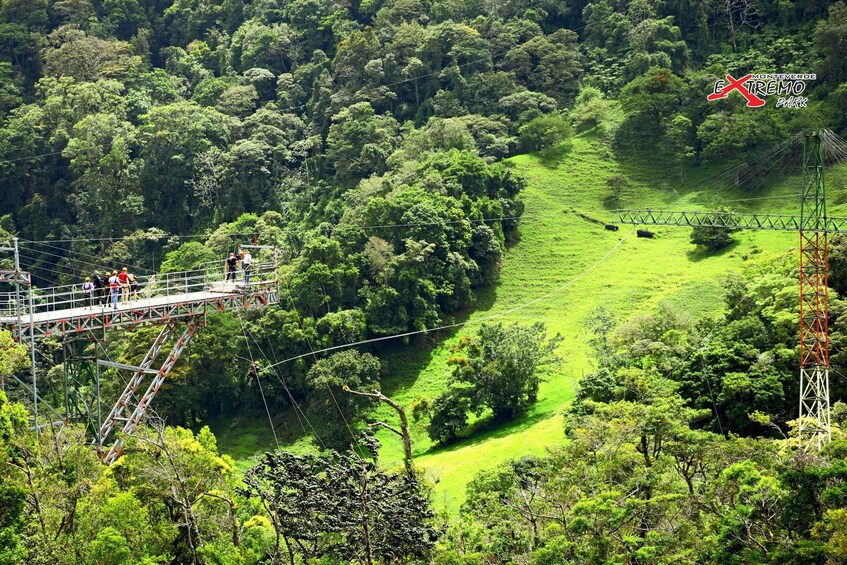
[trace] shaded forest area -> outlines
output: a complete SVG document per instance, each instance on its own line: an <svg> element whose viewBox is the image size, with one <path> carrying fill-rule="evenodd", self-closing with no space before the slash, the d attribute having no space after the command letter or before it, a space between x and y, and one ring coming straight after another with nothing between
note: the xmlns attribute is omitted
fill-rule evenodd
<svg viewBox="0 0 847 565"><path fill-rule="evenodd" d="M759 0L509 1L276 1L3 0L0 9L0 236L21 236L23 261L40 286L77 282L92 270L126 264L139 273L179 271L217 260L253 234L282 250L282 307L243 316L212 315L157 400L157 412L170 423L196 428L209 418L262 407L263 394L274 412L300 404L325 443L322 453L268 453L242 478L208 429L146 428L128 440L127 454L112 468L101 467L80 431L31 433L23 405L0 401L0 563L254 563L435 562L444 565L503 563L842 562L847 554L845 405L834 405L835 440L822 455L794 452L796 308L782 298L794 292L793 267L779 261L724 283L727 314L693 322L666 311L631 320L616 320L600 309L592 317L597 370L585 377L566 416L566 445L543 457L515 461L473 481L460 517L436 515L430 507L427 478L378 468L378 444L369 436L349 452L352 430L377 402L345 393L345 387L376 390L385 372L378 347L291 362L283 378L262 370L263 392L247 378L243 353L252 347L270 354L263 365L323 348L437 326L473 308L479 290L496 283L506 247L518 241L524 182L503 159L532 150L554 161L575 131L590 131L609 152L666 164L663 185L683 184L691 167L726 164L772 146L805 126L847 129L847 6L842 2ZM419 411L439 442L454 441L473 411L510 419L536 401L540 366L559 342L539 327L484 327L454 352L449 390ZM706 101L717 78L749 72L817 72L805 111L767 107L743 112L740 97ZM111 354L122 362L137 363L154 336L144 329L109 338ZM59 382L61 343L44 340L40 354L46 390ZM26 369L27 357L1 334L0 376ZM833 360L841 362L843 303L833 299ZM844 291L844 241L834 244L832 288ZM524 366L503 367L501 351L519 352ZM104 380L103 396L115 396L120 382Z"/></svg>

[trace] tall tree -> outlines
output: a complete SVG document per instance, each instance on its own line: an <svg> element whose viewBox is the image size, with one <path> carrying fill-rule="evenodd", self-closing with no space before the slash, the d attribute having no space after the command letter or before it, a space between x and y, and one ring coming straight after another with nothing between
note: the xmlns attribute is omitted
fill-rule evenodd
<svg viewBox="0 0 847 565"><path fill-rule="evenodd" d="M351 350L336 353L325 359L318 360L309 371L307 376L308 390L308 413L314 421L321 422L319 437L326 446L342 449L356 442L355 428L359 419L369 410L378 405L378 400L368 397L351 395L344 392L345 387L353 389L371 389L378 386L380 367L379 359L370 354Z"/></svg>
<svg viewBox="0 0 847 565"><path fill-rule="evenodd" d="M143 197L138 183L139 167L133 158L137 145L137 131L129 122L121 122L114 115L102 114L92 114L78 122L74 127L72 136L63 152L70 161L70 167L76 177L74 181L76 192L70 199L74 207L83 232L98 238L119 236L131 232L138 226L137 221L144 209Z"/></svg>

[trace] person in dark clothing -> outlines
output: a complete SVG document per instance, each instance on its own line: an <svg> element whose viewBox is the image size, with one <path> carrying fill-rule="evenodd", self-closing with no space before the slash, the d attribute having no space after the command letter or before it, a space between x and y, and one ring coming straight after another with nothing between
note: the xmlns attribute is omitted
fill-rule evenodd
<svg viewBox="0 0 847 565"><path fill-rule="evenodd" d="M94 271L92 282L94 286L94 298L96 303L101 306L104 304L106 297L107 292L106 289L106 283L100 275L99 271Z"/></svg>
<svg viewBox="0 0 847 565"><path fill-rule="evenodd" d="M238 259L235 254L231 252L226 260L226 268L227 272L226 277L226 282L229 282L231 279L234 283L236 280L236 275L238 264Z"/></svg>

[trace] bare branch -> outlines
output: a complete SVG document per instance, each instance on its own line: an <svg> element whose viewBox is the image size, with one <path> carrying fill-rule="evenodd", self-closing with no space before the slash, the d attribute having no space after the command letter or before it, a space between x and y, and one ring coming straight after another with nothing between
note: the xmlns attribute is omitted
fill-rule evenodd
<svg viewBox="0 0 847 565"><path fill-rule="evenodd" d="M411 443L408 422L404 408L399 404L383 394L378 390L374 390L370 392L353 390L346 386L342 390L351 394L377 399L393 408L398 413L401 425L399 431L383 422L377 422L373 425L380 425L399 435L403 439L404 453L404 463L407 474L411 479L415 475L412 456Z"/></svg>
<svg viewBox="0 0 847 565"><path fill-rule="evenodd" d="M382 427L396 434L402 438L403 436L402 432L396 428L382 421L378 421L373 423L369 424L369 427Z"/></svg>

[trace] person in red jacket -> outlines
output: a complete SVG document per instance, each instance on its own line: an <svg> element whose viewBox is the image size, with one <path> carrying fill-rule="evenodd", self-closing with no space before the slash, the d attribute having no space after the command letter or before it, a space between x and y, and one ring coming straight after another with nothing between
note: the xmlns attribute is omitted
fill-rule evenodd
<svg viewBox="0 0 847 565"><path fill-rule="evenodd" d="M125 302L129 300L129 278L128 271L127 267L123 267L122 271L118 275L121 293L121 300Z"/></svg>

